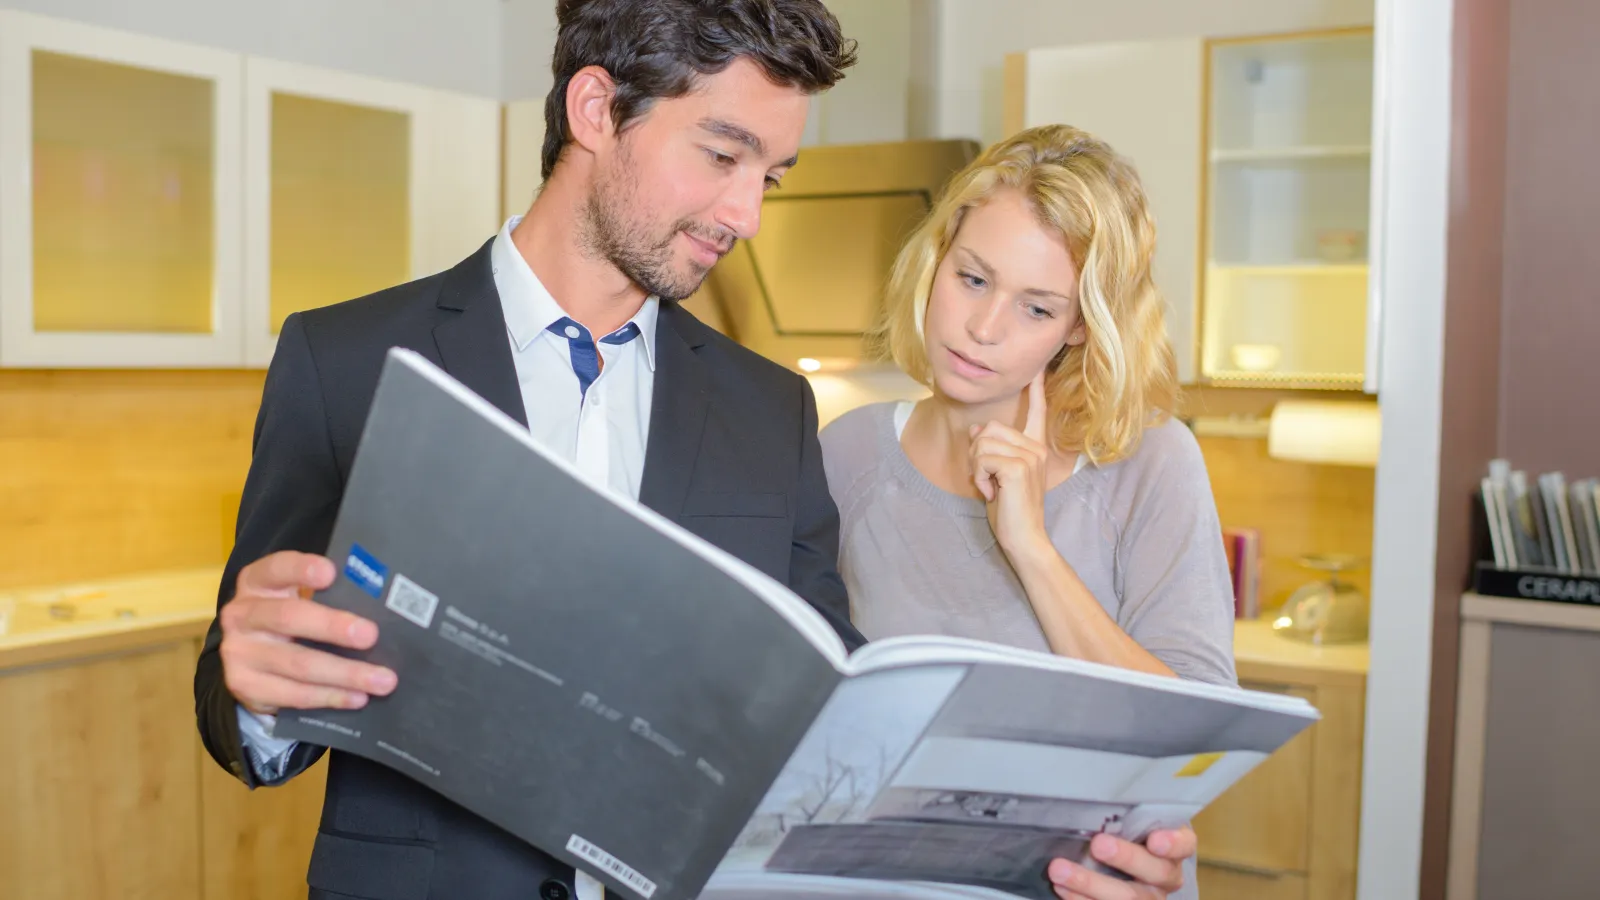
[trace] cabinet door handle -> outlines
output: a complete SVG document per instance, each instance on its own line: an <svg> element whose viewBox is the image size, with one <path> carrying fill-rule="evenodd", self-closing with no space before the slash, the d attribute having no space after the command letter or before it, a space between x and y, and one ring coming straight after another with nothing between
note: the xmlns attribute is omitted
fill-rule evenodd
<svg viewBox="0 0 1600 900"><path fill-rule="evenodd" d="M1232 861L1209 858L1202 855L1197 860L1198 864L1213 868L1226 870L1257 877L1278 879L1294 873L1286 872L1281 870L1249 865Z"/></svg>

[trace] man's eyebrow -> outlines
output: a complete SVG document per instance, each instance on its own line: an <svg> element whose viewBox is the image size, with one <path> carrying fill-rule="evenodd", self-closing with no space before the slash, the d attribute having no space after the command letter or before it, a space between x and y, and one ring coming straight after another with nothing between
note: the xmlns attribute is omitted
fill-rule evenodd
<svg viewBox="0 0 1600 900"><path fill-rule="evenodd" d="M758 136L742 126L721 119L707 118L699 121L699 127L706 131L745 146L758 156L764 157L767 151L764 141ZM777 167L789 168L796 164L798 160L797 154L777 164Z"/></svg>

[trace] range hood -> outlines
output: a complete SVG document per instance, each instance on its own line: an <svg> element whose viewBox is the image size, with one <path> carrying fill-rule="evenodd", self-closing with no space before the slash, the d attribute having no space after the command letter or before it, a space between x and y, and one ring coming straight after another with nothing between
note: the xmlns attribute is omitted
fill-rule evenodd
<svg viewBox="0 0 1600 900"><path fill-rule="evenodd" d="M713 269L702 289L683 304L706 323L780 364L805 371L848 369L865 361L863 336L880 313L885 285L900 246L929 211L946 182L975 156L979 145L964 139L804 147L798 164L764 200L761 230L753 240L743 241Z"/></svg>

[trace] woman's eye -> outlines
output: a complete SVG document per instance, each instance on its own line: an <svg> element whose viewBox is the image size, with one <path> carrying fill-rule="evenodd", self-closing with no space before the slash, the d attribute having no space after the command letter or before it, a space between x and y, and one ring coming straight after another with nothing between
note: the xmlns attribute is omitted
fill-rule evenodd
<svg viewBox="0 0 1600 900"><path fill-rule="evenodd" d="M964 272L960 272L959 276L964 283L969 287L975 289L980 289L988 283L982 277Z"/></svg>
<svg viewBox="0 0 1600 900"><path fill-rule="evenodd" d="M1044 319L1053 318L1053 312L1046 308L1035 305L1028 305L1027 310L1029 315L1037 319Z"/></svg>

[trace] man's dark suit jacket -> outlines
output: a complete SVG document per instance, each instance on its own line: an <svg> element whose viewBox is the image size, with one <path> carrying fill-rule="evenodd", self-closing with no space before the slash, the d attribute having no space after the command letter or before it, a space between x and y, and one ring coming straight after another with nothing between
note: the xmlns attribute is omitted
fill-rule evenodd
<svg viewBox="0 0 1600 900"><path fill-rule="evenodd" d="M527 424L504 318L490 268L490 243L447 272L352 301L291 316L282 328L256 424L253 459L243 492L236 539L219 592L219 607L232 598L238 573L246 564L280 549L324 554L386 351L400 345L425 355L504 412ZM836 570L838 520L822 471L814 396L804 379L736 344L672 303L662 303L658 320L655 378L640 501L784 583L818 609L852 648L862 641L849 624L847 595ZM331 753L323 811L308 875L311 900L566 900L572 896L573 870L386 766L339 752ZM253 788L258 782L242 748L234 699L225 687L218 650L222 633L214 620L196 669L196 713L203 742L215 760ZM289 778L313 764L324 748L301 745L292 753Z"/></svg>

